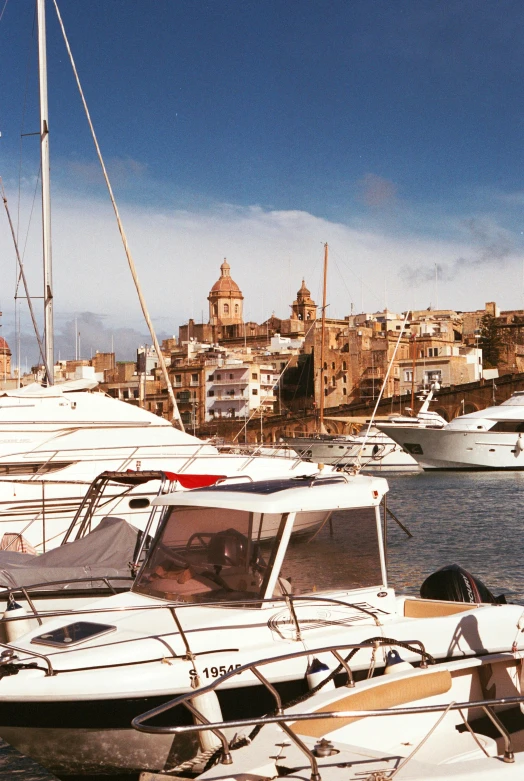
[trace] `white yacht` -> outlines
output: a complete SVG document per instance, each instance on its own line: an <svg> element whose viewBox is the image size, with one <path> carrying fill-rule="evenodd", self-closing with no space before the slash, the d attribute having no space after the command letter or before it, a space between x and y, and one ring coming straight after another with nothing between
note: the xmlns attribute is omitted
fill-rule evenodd
<svg viewBox="0 0 524 781"><path fill-rule="evenodd" d="M363 471L379 472L420 471L419 463L404 448L377 427L378 419L371 426L368 420L359 434L337 435L331 434L297 435L285 439L286 443L304 458L319 463L334 465L338 467L358 467ZM432 386L420 399L423 403L416 416L391 415L386 424L394 427L415 426L422 428L441 428L447 423L438 413L428 409L436 387Z"/></svg>
<svg viewBox="0 0 524 781"><path fill-rule="evenodd" d="M46 616L43 626L31 613L22 619L32 625L16 642L0 644L5 649L0 657L0 737L59 775L171 770L195 754L196 741L182 736L142 734L130 728L135 716L261 658L298 652L300 658L286 658L273 665L267 675L285 703L306 691L307 652L329 644L339 648L364 642L366 646L350 664L356 678L367 676L369 668L383 669L389 647L401 643L407 662L473 656L520 647L522 606L450 602L399 596L388 583L383 540L383 498L389 486L382 477L343 474L302 480L290 479L217 486L165 495L154 502L167 509L146 560L130 591L85 605L82 612ZM213 704L215 719L260 716L273 708L273 699L253 673L228 678ZM321 526L312 543L290 544L291 534L314 521ZM166 723L187 724L192 719L183 707L175 709ZM343 567L337 571L335 560L343 548ZM318 566L320 548L324 562L330 560L334 566Z"/></svg>
<svg viewBox="0 0 524 781"><path fill-rule="evenodd" d="M244 479L260 479L279 476L315 474L318 470L318 465L304 462L295 454L284 451L268 456L251 451L222 453L215 447L177 429L168 421L134 405L114 399L100 392L88 392L85 381L73 381L50 387L34 384L0 394L0 541L5 533L22 535L37 551L47 550L59 544L81 500L95 477L105 471L144 470L169 471L182 477L196 474ZM120 506L117 515L137 524L136 513L131 519Z"/></svg>
<svg viewBox="0 0 524 781"><path fill-rule="evenodd" d="M518 391L500 405L457 417L441 428L422 427L414 425L396 426L386 422L377 424L381 431L393 439L416 460L423 469L456 470L524 470L524 391Z"/></svg>

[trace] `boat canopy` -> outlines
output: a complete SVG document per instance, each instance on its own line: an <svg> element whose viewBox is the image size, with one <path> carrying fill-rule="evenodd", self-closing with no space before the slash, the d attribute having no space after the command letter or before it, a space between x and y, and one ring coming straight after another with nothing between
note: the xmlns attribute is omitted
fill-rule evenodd
<svg viewBox="0 0 524 781"><path fill-rule="evenodd" d="M384 478L361 475L331 475L327 477L311 476L273 480L217 485L184 493L169 494L155 499L152 504L164 505L202 507L216 507L267 513L283 513L371 506L377 506L389 488L387 482Z"/></svg>

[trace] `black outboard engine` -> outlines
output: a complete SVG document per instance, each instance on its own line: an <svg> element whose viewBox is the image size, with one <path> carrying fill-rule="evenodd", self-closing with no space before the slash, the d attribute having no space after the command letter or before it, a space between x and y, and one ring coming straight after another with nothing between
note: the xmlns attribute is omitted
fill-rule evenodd
<svg viewBox="0 0 524 781"><path fill-rule="evenodd" d="M506 604L505 595L495 597L480 579L474 577L466 570L455 563L442 568L428 577L423 583L420 589L421 598L470 603Z"/></svg>

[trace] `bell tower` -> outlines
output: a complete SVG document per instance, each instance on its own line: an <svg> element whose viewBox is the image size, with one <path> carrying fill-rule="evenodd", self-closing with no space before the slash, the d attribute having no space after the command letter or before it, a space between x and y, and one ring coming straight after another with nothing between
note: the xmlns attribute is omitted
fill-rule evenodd
<svg viewBox="0 0 524 781"><path fill-rule="evenodd" d="M243 323L243 296L238 284L230 277L230 266L225 258L220 267L221 276L212 287L208 297L209 305L209 325L231 325Z"/></svg>
<svg viewBox="0 0 524 781"><path fill-rule="evenodd" d="M317 316L317 306L311 297L311 295L305 284L305 280L303 278L301 287L297 293L297 299L293 302L291 318L303 321L314 321Z"/></svg>

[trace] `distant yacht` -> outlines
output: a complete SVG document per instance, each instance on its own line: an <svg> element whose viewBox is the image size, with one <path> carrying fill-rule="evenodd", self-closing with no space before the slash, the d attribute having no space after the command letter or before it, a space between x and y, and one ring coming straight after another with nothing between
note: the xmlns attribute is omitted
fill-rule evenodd
<svg viewBox="0 0 524 781"><path fill-rule="evenodd" d="M330 434L324 433L299 435L284 438L286 443L304 458L320 463L342 467L359 467L364 471L419 471L420 467L416 459L391 437L386 435L376 422L368 428L364 425L360 434ZM397 428L410 427L422 427L442 428L447 423L438 413L428 410L435 388L433 387L420 399L424 402L415 417L399 415L390 416L386 425Z"/></svg>
<svg viewBox="0 0 524 781"><path fill-rule="evenodd" d="M377 424L379 429L394 440L417 461L423 469L456 470L524 470L524 391L518 391L500 405L457 417L440 429L410 425L399 426L386 422Z"/></svg>

